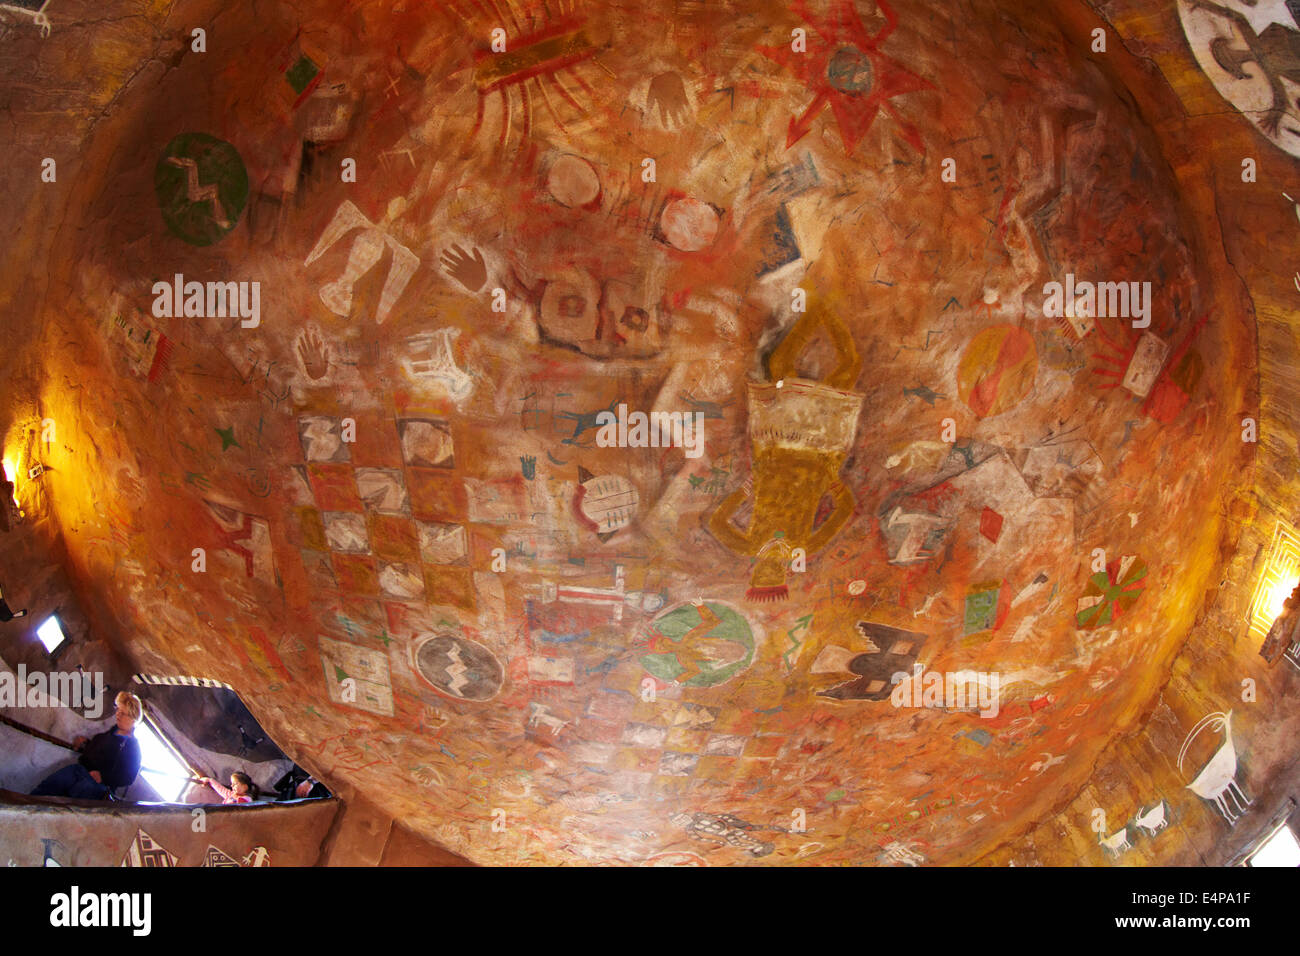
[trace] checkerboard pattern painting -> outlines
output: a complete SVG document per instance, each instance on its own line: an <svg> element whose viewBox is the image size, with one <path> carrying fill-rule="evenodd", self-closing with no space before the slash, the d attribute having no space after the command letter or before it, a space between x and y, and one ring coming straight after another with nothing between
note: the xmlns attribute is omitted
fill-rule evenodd
<svg viewBox="0 0 1300 956"><path fill-rule="evenodd" d="M297 425L304 464L292 466L291 478L300 503L293 513L296 524L291 533L299 548L306 577L314 586L384 601L438 604L474 609L475 593L469 563L469 538L465 523L468 507L463 481L453 473L456 459L451 424L432 417L399 418L394 421L373 420L345 430L342 418L313 415L300 417ZM390 434L362 441L362 435L384 428ZM355 431L356 445L344 438Z"/></svg>
<svg viewBox="0 0 1300 956"><path fill-rule="evenodd" d="M790 739L787 729L763 715L746 712L729 715L720 708L680 701L647 702L602 688L590 698L587 708L566 728L571 756L602 774L611 774L619 780L620 793L636 794L684 792L707 788L729 788L746 779L763 780Z"/></svg>

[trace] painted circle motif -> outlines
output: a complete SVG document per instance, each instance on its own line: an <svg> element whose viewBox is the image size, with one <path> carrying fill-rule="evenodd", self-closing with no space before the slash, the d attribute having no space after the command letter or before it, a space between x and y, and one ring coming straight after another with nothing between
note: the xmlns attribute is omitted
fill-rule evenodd
<svg viewBox="0 0 1300 956"><path fill-rule="evenodd" d="M707 687L715 686L748 669L754 660L755 642L750 623L734 609L717 602L705 602L706 614L716 619L711 628L695 604L685 603L660 616L651 626L656 637L650 654L641 657L640 662L647 672L665 682L680 680L684 686Z"/></svg>
<svg viewBox="0 0 1300 956"><path fill-rule="evenodd" d="M693 198L688 197L674 200L666 205L660 223L662 232L672 246L682 251L693 252L705 249L712 245L717 235L720 220L717 212L708 204Z"/></svg>
<svg viewBox="0 0 1300 956"><path fill-rule="evenodd" d="M868 91L872 87L874 72L870 59L861 50L854 46L843 46L836 50L827 65L827 80L833 88L846 93L860 93Z"/></svg>
<svg viewBox="0 0 1300 956"><path fill-rule="evenodd" d="M414 651L415 666L421 677L440 693L460 700L485 701L494 697L500 690L504 681L504 668L489 649L475 641L452 635L432 635L417 645Z"/></svg>
<svg viewBox="0 0 1300 956"><path fill-rule="evenodd" d="M961 357L958 369L958 394L976 415L983 417L998 415L1015 406L1033 388L1037 367L1036 349L1031 333L1017 326L999 325L986 328L974 337Z"/></svg>
<svg viewBox="0 0 1300 956"><path fill-rule="evenodd" d="M567 207L583 207L594 201L599 195L601 187L600 181L595 169L588 161L578 156L565 155L558 158L551 166L547 175L547 188L556 201Z"/></svg>
<svg viewBox="0 0 1300 956"><path fill-rule="evenodd" d="M1294 49L1300 38L1296 16L1282 3L1258 4L1253 0L1222 0L1214 4L1177 0L1182 30L1201 70L1227 102L1246 117L1267 138L1291 155L1300 157L1300 113L1293 95L1288 97L1283 79L1290 83L1288 54L1279 55L1276 51Z"/></svg>
<svg viewBox="0 0 1300 956"><path fill-rule="evenodd" d="M220 240L236 226L250 194L246 169L238 152L231 144L203 133L184 133L174 138L163 151L154 171L154 185L162 216L169 230L184 241L197 246L208 246Z"/></svg>
<svg viewBox="0 0 1300 956"><path fill-rule="evenodd" d="M1136 603L1146 586L1147 564L1133 555L1124 555L1117 561L1108 562L1105 572L1095 572L1090 578L1087 586L1076 607L1076 625L1082 629L1090 629L1113 624L1127 614Z"/></svg>

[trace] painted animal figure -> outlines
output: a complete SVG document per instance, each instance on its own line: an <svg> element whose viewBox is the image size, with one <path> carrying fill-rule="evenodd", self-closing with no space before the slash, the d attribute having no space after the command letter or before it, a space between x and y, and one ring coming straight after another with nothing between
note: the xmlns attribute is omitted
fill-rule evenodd
<svg viewBox="0 0 1300 956"><path fill-rule="evenodd" d="M706 419L722 419L726 408L733 404L734 400L730 400L724 403L719 403L711 401L697 400L689 393L679 393L679 397L689 404L693 412L703 413Z"/></svg>
<svg viewBox="0 0 1300 956"><path fill-rule="evenodd" d="M911 867L917 867L923 865L926 861L924 856L910 849L908 845L895 841L884 846L885 856L892 861Z"/></svg>
<svg viewBox="0 0 1300 956"><path fill-rule="evenodd" d="M39 9L32 9L33 3L19 5L6 3L0 4L0 11L23 14L32 17L32 23L40 28L40 34L42 38L48 37L52 28L52 23L45 12L49 5L49 0L45 0L39 5ZM0 20L7 19L0 15Z"/></svg>
<svg viewBox="0 0 1300 956"><path fill-rule="evenodd" d="M1268 84L1272 95L1272 104L1263 117L1262 126L1270 134L1275 134L1287 110L1295 105L1287 93L1285 81L1293 84L1300 81L1300 38L1293 29L1273 23L1257 34L1247 18L1239 12L1213 3L1195 0L1194 5L1236 22L1246 46L1245 51L1239 48L1235 37L1217 37L1209 42L1211 54L1218 65L1236 80L1250 79L1252 73L1261 74ZM1242 67L1251 63L1255 68L1249 72Z"/></svg>
<svg viewBox="0 0 1300 956"><path fill-rule="evenodd" d="M1127 850L1132 848L1128 838L1128 829L1125 827L1109 837L1099 838L1099 843L1110 851L1113 855L1117 857Z"/></svg>
<svg viewBox="0 0 1300 956"><path fill-rule="evenodd" d="M606 412L613 413L620 400L615 398L606 409L583 413L565 412L556 412L556 418L565 418L574 421L575 425L573 434L568 438L562 440L562 444L576 444L582 433L590 429L596 429L600 427L599 416Z"/></svg>
<svg viewBox="0 0 1300 956"><path fill-rule="evenodd" d="M1135 824L1153 836L1168 825L1167 813L1168 809L1166 802L1162 799L1157 805L1150 810L1142 813L1134 820Z"/></svg>
<svg viewBox="0 0 1300 956"><path fill-rule="evenodd" d="M545 726L550 728L552 736L556 736L570 721L562 720L550 713L546 706L530 703L530 717L528 723L529 727Z"/></svg>
<svg viewBox="0 0 1300 956"><path fill-rule="evenodd" d="M1186 738L1180 752L1177 765L1180 771L1190 745L1196 736L1207 727L1224 732L1224 741L1193 781L1185 786L1204 799L1212 801L1230 825L1234 823L1252 802L1236 782L1237 761L1230 725L1231 711L1225 713L1212 713L1201 719Z"/></svg>
<svg viewBox="0 0 1300 956"><path fill-rule="evenodd" d="M673 823L684 828L692 839L719 845L731 845L748 851L752 856L759 857L769 855L775 848L774 844L759 840L751 835L751 831L763 829L731 814L718 815L702 812L676 814L672 819Z"/></svg>

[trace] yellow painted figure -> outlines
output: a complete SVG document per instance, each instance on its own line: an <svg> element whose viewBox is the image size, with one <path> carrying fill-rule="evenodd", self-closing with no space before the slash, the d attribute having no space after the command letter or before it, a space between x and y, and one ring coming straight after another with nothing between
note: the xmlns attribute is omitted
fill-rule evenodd
<svg viewBox="0 0 1300 956"><path fill-rule="evenodd" d="M839 481L839 472L853 443L863 395L849 391L862 367L851 336L843 323L821 304L810 304L810 310L797 322L771 356L769 367L771 382L749 383L749 434L752 451L752 482L726 496L708 520L708 529L723 544L738 554L757 556L746 597L759 601L781 600L788 595L786 576L795 548L810 556L830 542L854 513L855 502L851 492ZM835 353L836 367L820 381L796 377L798 359L820 331L824 333ZM752 499L752 513L747 529L740 529L730 521L748 497ZM820 526L814 526L821 500L829 493L833 506Z"/></svg>

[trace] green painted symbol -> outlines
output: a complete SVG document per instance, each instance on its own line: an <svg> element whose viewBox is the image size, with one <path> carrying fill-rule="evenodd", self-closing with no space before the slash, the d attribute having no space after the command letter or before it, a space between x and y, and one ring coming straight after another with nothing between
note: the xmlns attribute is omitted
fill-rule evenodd
<svg viewBox="0 0 1300 956"><path fill-rule="evenodd" d="M731 608L719 603L707 602L704 615L693 604L683 604L659 617L651 626L656 636L652 644L653 653L641 657L640 662L647 672L665 682L680 680L684 686L709 687L722 683L748 668L754 660L755 646L753 632L747 620Z"/></svg>
<svg viewBox="0 0 1300 956"><path fill-rule="evenodd" d="M234 228L247 202L249 191L247 171L237 151L231 144L203 133L184 133L174 138L166 147L155 168L154 185L163 218L170 231L183 240L196 246L206 246L217 242Z"/></svg>
<svg viewBox="0 0 1300 956"><path fill-rule="evenodd" d="M970 634L995 627L1000 589L998 586L976 590L968 594L966 598L964 618L964 634Z"/></svg>
<svg viewBox="0 0 1300 956"><path fill-rule="evenodd" d="M303 55L286 71L285 76L287 81L296 94L300 95L306 91L308 87L320 72L319 68L307 55Z"/></svg>

